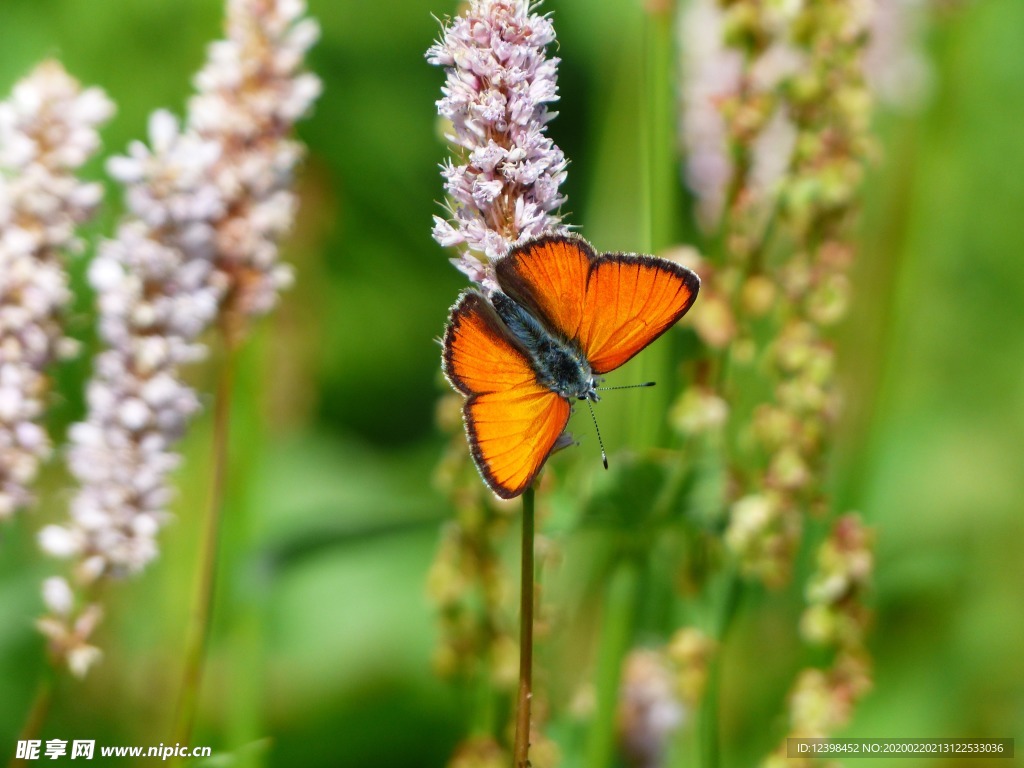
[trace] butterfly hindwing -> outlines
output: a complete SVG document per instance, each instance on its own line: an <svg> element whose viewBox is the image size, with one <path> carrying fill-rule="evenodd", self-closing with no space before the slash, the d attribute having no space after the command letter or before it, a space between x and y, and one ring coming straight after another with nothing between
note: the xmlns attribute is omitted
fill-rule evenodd
<svg viewBox="0 0 1024 768"><path fill-rule="evenodd" d="M533 481L567 423L570 407L568 401L538 382L527 353L506 329L485 297L474 291L465 291L452 309L443 342L444 372L453 386L467 397L463 410L468 439L476 466L490 488L501 498L513 498L523 492Z"/></svg>
<svg viewBox="0 0 1024 768"><path fill-rule="evenodd" d="M597 255L585 240L576 236L551 235L538 238L516 247L495 268L501 289L534 314L554 332L579 343L595 373L603 374L622 365L673 325L691 307L699 288L699 278L690 270L673 262L649 256L626 254Z"/></svg>
<svg viewBox="0 0 1024 768"><path fill-rule="evenodd" d="M538 385L529 390L490 393L472 398L463 407L472 453L477 466L489 486L501 498L512 498L519 495L531 484L565 428L570 412L569 402L547 388Z"/></svg>

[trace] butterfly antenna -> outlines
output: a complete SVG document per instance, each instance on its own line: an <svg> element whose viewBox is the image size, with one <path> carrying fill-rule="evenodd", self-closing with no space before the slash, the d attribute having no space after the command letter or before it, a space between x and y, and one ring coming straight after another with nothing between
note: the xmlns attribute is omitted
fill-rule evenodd
<svg viewBox="0 0 1024 768"><path fill-rule="evenodd" d="M601 451L602 461L605 469L608 470L608 463L605 450L594 411L591 402L588 398L586 401L590 412Z"/></svg>
<svg viewBox="0 0 1024 768"><path fill-rule="evenodd" d="M642 383L607 387L599 387L598 389L602 392L613 390L615 390L652 387L656 385L656 382L652 381Z"/></svg>

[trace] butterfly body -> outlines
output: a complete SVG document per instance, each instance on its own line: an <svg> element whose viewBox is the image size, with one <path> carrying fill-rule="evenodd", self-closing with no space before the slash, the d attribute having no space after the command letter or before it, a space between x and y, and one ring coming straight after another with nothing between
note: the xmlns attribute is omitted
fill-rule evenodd
<svg viewBox="0 0 1024 768"><path fill-rule="evenodd" d="M621 366L675 323L693 304L700 284L697 275L678 264L654 257L630 254L598 254L583 238L571 235L547 235L519 244L494 266L498 289L486 295L476 290L465 290L452 308L443 341L443 370L451 385L466 397L462 413L473 460L488 486L501 498L517 497L531 484L566 427L573 399L596 401L602 375Z"/></svg>
<svg viewBox="0 0 1024 768"><path fill-rule="evenodd" d="M573 399L597 401L599 397L596 390L597 382L585 354L575 342L561 337L547 328L526 309L498 290L490 296L490 302L511 333L520 341L529 353L539 382L552 391L569 400Z"/></svg>

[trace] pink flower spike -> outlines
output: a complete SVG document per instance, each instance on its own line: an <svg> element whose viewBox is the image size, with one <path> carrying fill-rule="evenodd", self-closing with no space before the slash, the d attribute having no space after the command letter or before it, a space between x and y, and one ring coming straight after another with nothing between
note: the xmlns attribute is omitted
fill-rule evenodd
<svg viewBox="0 0 1024 768"><path fill-rule="evenodd" d="M50 438L39 423L49 398L48 367L74 351L76 345L63 335L63 314L71 299L63 256L82 252L83 244L75 235L75 227L91 218L103 194L100 185L80 181L74 174L100 146L98 128L113 114L113 105L99 89L82 90L57 61L46 61L15 86L12 96L0 105L0 520L33 503L31 486L41 464L51 453Z"/></svg>
<svg viewBox="0 0 1024 768"><path fill-rule="evenodd" d="M457 159L442 164L450 216L446 222L435 216L434 239L444 247L461 246L484 257L483 261L468 255L454 261L472 280L486 288L490 283L492 264L519 241L542 232L565 232L558 210L564 201L558 190L566 176L566 161L560 149L543 132L553 115L546 105L557 100L557 58L547 58L545 48L556 39L549 18L531 12L527 0L471 0L467 13L446 23L442 38L425 53L429 63L446 68L446 82L437 105L440 116L452 121L448 141L459 151Z"/></svg>
<svg viewBox="0 0 1024 768"><path fill-rule="evenodd" d="M81 591L103 580L139 573L159 555L158 532L168 522L174 493L170 475L182 461L176 448L201 402L185 377L185 368L206 356L205 333L222 317L233 345L249 321L272 310L279 291L291 282L291 269L279 261L279 243L291 227L295 214L294 172L304 150L291 136L294 121L309 111L321 88L319 78L302 70L303 54L319 35L316 21L306 18L303 0L227 0L227 37L210 45L184 120L162 109L150 115L147 143L132 142L126 156L110 159L107 170L124 186L126 212L113 237L100 243L87 275L97 297L101 351L96 357L86 393L88 409L83 421L70 427L66 464L79 485L70 503L70 520L43 529L38 543L50 555L71 560L72 587ZM84 674L99 653L86 641L100 617L99 609L83 608L74 620L54 610L65 602L51 582L50 615L39 622L54 651L77 674Z"/></svg>

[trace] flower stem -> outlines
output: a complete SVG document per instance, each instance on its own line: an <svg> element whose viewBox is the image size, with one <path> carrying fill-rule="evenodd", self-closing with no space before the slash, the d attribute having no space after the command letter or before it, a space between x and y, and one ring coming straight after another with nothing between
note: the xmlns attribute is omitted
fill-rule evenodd
<svg viewBox="0 0 1024 768"><path fill-rule="evenodd" d="M523 494L521 561L520 650L520 667L514 752L514 768L529 768L530 727L531 717L533 642L534 574L535 490L531 485Z"/></svg>
<svg viewBox="0 0 1024 768"><path fill-rule="evenodd" d="M674 119L675 115L673 71L672 15L669 9L649 9L645 22L644 37L646 56L644 64L645 108L640 117L645 135L642 144L642 163L644 206L646 217L646 242L642 245L647 252L656 252L675 242L677 234L677 209L679 202L678 154L675 148Z"/></svg>
<svg viewBox="0 0 1024 768"><path fill-rule="evenodd" d="M26 741L36 739L47 717L52 700L55 683L56 671L52 664L46 666L43 676L40 680L24 725L18 737L18 741ZM25 760L14 757L9 763L9 768L15 768L25 764Z"/></svg>
<svg viewBox="0 0 1024 768"><path fill-rule="evenodd" d="M741 578L734 568L729 568L724 577L721 608L716 623L715 632L717 643L717 650L710 664L707 688L702 705L701 719L702 768L717 768L721 763L719 706L723 659L726 641L741 601L743 585Z"/></svg>
<svg viewBox="0 0 1024 768"><path fill-rule="evenodd" d="M597 660L596 681L596 710L590 727L586 765L590 768L607 768L613 764L616 747L616 715L620 691L622 662L629 650L634 634L637 601L640 587L640 570L636 561L628 555L618 563L609 580Z"/></svg>
<svg viewBox="0 0 1024 768"><path fill-rule="evenodd" d="M678 178L678 157L675 149L671 12L667 9L650 8L643 14L640 40L644 56L640 67L641 87L637 122L639 133L639 188L641 193L640 234L635 246L644 253L658 254L677 240ZM657 381L659 386L630 401L630 443L635 446L651 446L659 444L666 436L665 417L676 382L677 366L671 355L671 344L663 344L643 355L633 375L640 379Z"/></svg>
<svg viewBox="0 0 1024 768"><path fill-rule="evenodd" d="M200 691L214 597L221 517L228 466L230 415L236 345L231 333L225 333L225 354L219 373L214 409L213 473L209 503L200 545L198 581L190 621L182 683L175 722L175 741L182 744L189 743L193 729Z"/></svg>

